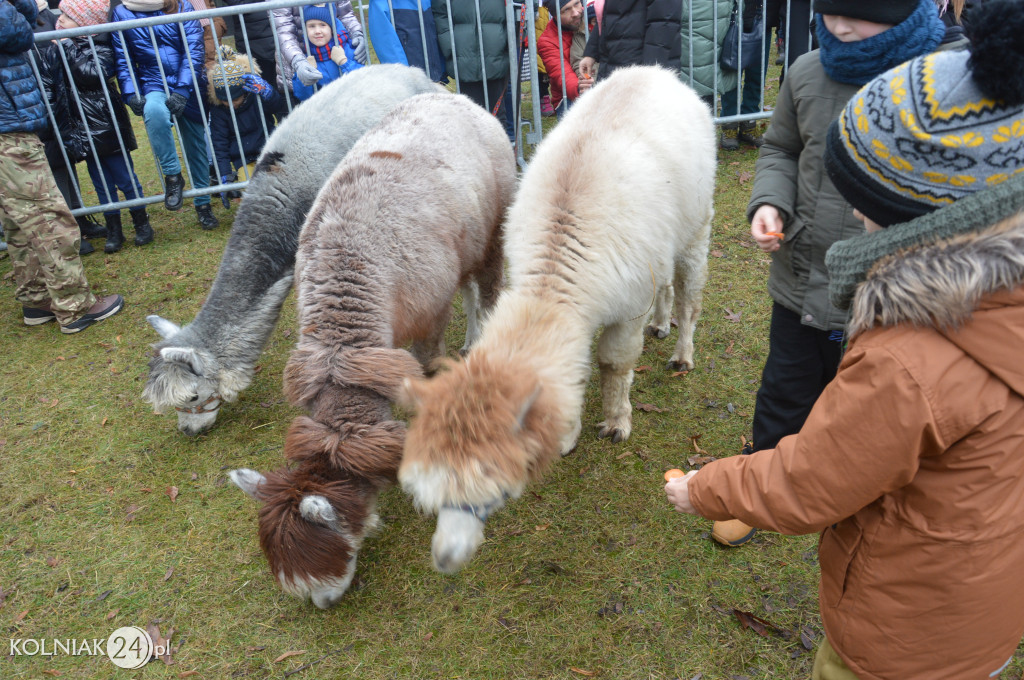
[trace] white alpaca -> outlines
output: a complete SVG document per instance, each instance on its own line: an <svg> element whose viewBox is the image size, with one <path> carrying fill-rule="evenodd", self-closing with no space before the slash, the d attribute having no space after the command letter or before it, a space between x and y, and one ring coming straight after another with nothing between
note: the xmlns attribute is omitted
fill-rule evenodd
<svg viewBox="0 0 1024 680"><path fill-rule="evenodd" d="M524 176L505 228L505 254L509 261L509 283L466 360L428 381L406 381L404 401L418 412L409 427L399 480L421 511L440 514L432 548L435 568L454 573L470 559L483 539L483 520L508 499L520 496L527 482L538 477L551 461L573 449L580 433L584 388L591 371L589 349L595 331L604 326L598 347L604 417L598 434L617 442L629 438L632 422L629 392L635 363L642 351L644 325L653 306L656 312L649 330L660 337L668 335L674 286L680 334L669 364L678 368L693 368L693 332L700 313L712 216L716 158L715 136L710 112L693 91L666 70L653 66L621 69L582 98L541 145Z"/></svg>

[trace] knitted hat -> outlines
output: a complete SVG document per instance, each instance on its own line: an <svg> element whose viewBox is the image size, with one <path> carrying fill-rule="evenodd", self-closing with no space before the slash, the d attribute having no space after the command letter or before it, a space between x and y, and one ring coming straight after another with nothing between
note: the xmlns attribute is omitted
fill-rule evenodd
<svg viewBox="0 0 1024 680"><path fill-rule="evenodd" d="M221 44L219 51L220 61L214 61L213 65L207 70L207 74L212 100L226 103L243 95L245 91L242 87L244 83L244 76L249 73L258 72L258 68L250 58L243 54L238 53L228 45ZM227 84L227 89L225 89L225 80Z"/></svg>
<svg viewBox="0 0 1024 680"><path fill-rule="evenodd" d="M855 94L828 132L824 167L837 189L853 206L882 227L906 221L942 207L987 186L995 186L1024 171L1024 42L1017 39L1024 29L1024 3L1014 0L987 2L972 20L972 51L949 51L920 56L879 76Z"/></svg>
<svg viewBox="0 0 1024 680"><path fill-rule="evenodd" d="M553 15L558 12L573 0L542 0L543 6L547 8L549 12Z"/></svg>
<svg viewBox="0 0 1024 680"><path fill-rule="evenodd" d="M874 23L895 25L900 23L912 14L918 6L918 0L813 0L813 11L818 14L836 15L869 21Z"/></svg>
<svg viewBox="0 0 1024 680"><path fill-rule="evenodd" d="M108 23L109 4L108 0L61 0L59 7L60 11L80 26L89 26Z"/></svg>
<svg viewBox="0 0 1024 680"><path fill-rule="evenodd" d="M334 25L332 18L332 13L335 17L337 11L325 4L320 5L311 5L303 7L303 21L306 22L313 20L321 21L329 26Z"/></svg>

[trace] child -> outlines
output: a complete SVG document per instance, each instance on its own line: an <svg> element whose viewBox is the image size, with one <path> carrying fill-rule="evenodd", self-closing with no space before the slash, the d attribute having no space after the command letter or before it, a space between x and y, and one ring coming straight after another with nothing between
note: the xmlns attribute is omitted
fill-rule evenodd
<svg viewBox="0 0 1024 680"><path fill-rule="evenodd" d="M223 183L237 182L239 169L256 161L269 135L274 131L274 114L283 110L283 99L270 84L258 75L260 69L245 55L237 53L229 46L223 44L220 49L220 64L216 64L208 70L208 91L210 103L210 132L214 155L214 175ZM221 196L226 208L230 207L228 191Z"/></svg>
<svg viewBox="0 0 1024 680"><path fill-rule="evenodd" d="M826 635L815 660L813 678L971 680L999 677L1024 635L1024 590L1018 585L1024 554L1024 368L1019 349L1024 343L1024 60L1024 2L1005 0L987 2L972 18L972 51L946 51L919 57L880 76L856 94L827 133L825 169L841 196L850 201L869 232L834 245L827 255L832 302L843 308L852 300L849 346L835 379L827 385L799 433L782 439L775 451L720 459L665 485L669 499L679 511L715 518L738 517L751 524L790 534L821 532L819 547L821 616Z"/></svg>
<svg viewBox="0 0 1024 680"><path fill-rule="evenodd" d="M773 302L768 355L757 395L753 420L753 441L743 452L774 448L781 438L798 431L825 385L835 376L841 354L845 314L828 303L824 253L833 242L862 233L863 227L830 183L823 177L822 156L827 128L857 89L873 77L910 58L934 51L946 32L933 0L895 0L883 3L854 0L815 0L817 30L821 48L795 61L783 85L756 166L755 181L747 211L752 236L763 251L773 253L768 285ZM739 545L753 538L753 529L740 522L716 522L712 530L713 539L725 545Z"/></svg>
<svg viewBox="0 0 1024 680"><path fill-rule="evenodd" d="M172 131L172 121L176 119L194 189L203 189L209 186L208 156L203 117L198 99L205 88L203 29L197 20L120 30L111 34L117 62L118 77L124 100L135 114L143 118L153 151L158 160L165 179L165 208L177 212L183 205L184 181ZM193 11L189 3L176 0L125 0L110 14L113 22L189 13ZM200 227L208 231L220 225L210 208L210 195L200 195L193 199ZM151 29L155 36L155 45L150 36Z"/></svg>
<svg viewBox="0 0 1024 680"><path fill-rule="evenodd" d="M321 88L345 74L362 67L355 57L355 52L347 31L340 20L334 21L331 7L327 5L312 5L303 8L305 24L306 49L310 55L306 60L324 76L316 84ZM295 96L303 102L314 94L316 86L304 84L297 74L293 78L292 85ZM335 29L330 28L333 22Z"/></svg>
<svg viewBox="0 0 1024 680"><path fill-rule="evenodd" d="M59 50L63 50L84 116L83 122L76 109L64 110L68 120L60 127L66 146L69 142L82 148L89 174L101 204L116 203L119 189L127 201L144 197L141 184L135 173L130 153L138 146L124 106L115 84L115 60L108 33L91 37L81 36L61 41L60 45L51 44L44 48L43 58L45 70L58 74L57 78L63 86L66 77ZM64 29L107 23L107 0L62 0L55 28ZM122 248L124 241L120 210L104 211L107 234L103 252L114 253ZM145 206L129 210L135 230L134 244L140 246L153 242L154 235ZM53 89L66 92L65 97L70 98L70 91L64 87Z"/></svg>

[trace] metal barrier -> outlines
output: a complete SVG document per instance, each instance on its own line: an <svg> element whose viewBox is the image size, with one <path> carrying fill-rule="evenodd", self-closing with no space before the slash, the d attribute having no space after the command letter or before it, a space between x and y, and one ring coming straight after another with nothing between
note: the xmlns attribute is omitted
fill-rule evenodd
<svg viewBox="0 0 1024 680"><path fill-rule="evenodd" d="M288 112L297 104L289 84L283 81L284 66L281 57L281 38L273 15L275 10L287 11L298 6L300 20L304 26L304 7L315 4L309 0L269 0L250 4L218 8L40 33L36 35L37 48L55 40L76 112L89 138L89 153L98 167L100 161L65 50L61 39L86 36L91 50L95 48L94 35L117 34L125 45L124 31L147 27L150 41L156 53L165 95L170 95L156 43L155 27L176 23L183 45L189 44L183 22L226 17L238 21L242 44L238 44L238 32L234 35L235 48L254 59L247 28L256 14L266 16L273 36L275 57L281 77L273 86L281 88ZM524 147L538 144L542 138L541 111L535 19L539 2L504 0L509 63L506 92L511 96L505 101L503 95L493 102L486 81L482 87L482 105L496 114L502 101L511 108L517 156L520 166L525 166ZM249 180L245 151L234 108L229 106L234 138L241 161L237 168L244 174L237 181L215 183L197 190L182 139L181 124L172 116L172 122L182 156L181 165L191 188L183 193L186 198L244 189ZM453 63L454 90L462 91L452 9L466 9L466 3L473 3L482 74L487 74L480 0L431 0L445 5L447 11L449 46ZM682 31L689 34L690 53L682 57L681 80L693 84L693 70L684 66L693 63L693 27L691 10L696 2L709 2L715 7L714 44L719 46L717 0L680 0L688 20L684 20ZM196 71L206 65L193 63L186 51L192 86L197 93L207 150L212 150L209 109L199 83L206 77ZM723 111L715 122L726 123L770 117L764 106L764 85L767 66L764 62L761 80L761 93L758 112L739 114L742 81L736 84L736 112ZM76 216L139 206L161 202L161 194L79 208L72 211ZM416 0L425 72L432 72L424 22L433 20L430 9L424 10L424 0ZM367 22L367 10L379 0L358 0L352 4L363 30L363 40L372 47ZM112 91L105 80L100 79L107 110L113 118L116 107L124 106L119 91ZM47 100L47 114L68 168L73 170L55 113ZM526 120L520 112L524 84L529 84L530 115ZM230 175L230 168L220 168L214 154L209 155L216 179ZM223 74L223 62L216 30L212 30L219 73ZM265 136L270 136L266 123L268 117L261 98L256 97ZM30 50L30 61L41 88L42 78L35 50ZM121 132L115 124L125 165L132 166ZM714 104L716 112L721 97L716 66L714 82ZM380 0L386 3L391 25L395 25L395 0ZM129 58L128 69L136 93L143 93ZM100 172L104 195L117 198L116 187L109 187ZM79 186L72 180L72 189L81 204L86 205ZM560 35L562 24L560 12L553 12L550 21L555 22ZM767 57L771 29L766 27L763 38ZM338 18L334 4L328 4L335 24L331 30L335 32ZM151 152L158 176L162 176L156 152ZM585 13L581 29L589 36L588 22ZM563 60L559 65L564 84L566 67ZM781 0L791 12L793 0ZM94 66L101 71L99 61L93 51ZM742 17L742 0L734 0ZM224 89L228 90L228 78L224 75ZM497 74L496 80L505 80L505 74ZM308 43L303 39L299 43L308 49ZM717 47L713 58L718 63Z"/></svg>

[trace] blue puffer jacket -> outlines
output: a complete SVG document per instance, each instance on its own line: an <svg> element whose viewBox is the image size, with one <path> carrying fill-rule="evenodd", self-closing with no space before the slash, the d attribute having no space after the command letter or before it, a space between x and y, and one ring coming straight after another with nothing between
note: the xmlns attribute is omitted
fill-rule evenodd
<svg viewBox="0 0 1024 680"><path fill-rule="evenodd" d="M25 132L35 132L44 129L47 125L45 103L25 53L33 46L34 38L31 23L37 17L37 6L33 0L0 0L0 133Z"/></svg>
<svg viewBox="0 0 1024 680"><path fill-rule="evenodd" d="M198 101L199 95L205 98L206 84L204 39L202 25L196 19L181 22L187 42L183 43L179 22L151 27L156 37L156 51L150 36L148 27L123 30L124 43L120 32L112 32L111 37L117 59L117 74L122 94L126 103L136 92L143 96L149 92L163 91L165 77L169 92L176 92L188 98L185 115L196 123L203 120ZM164 11L137 12L119 4L112 12L111 21L116 22L163 16ZM188 2L180 2L178 14L193 12ZM195 89L193 81L193 69L199 86ZM160 77L162 64L164 78Z"/></svg>

